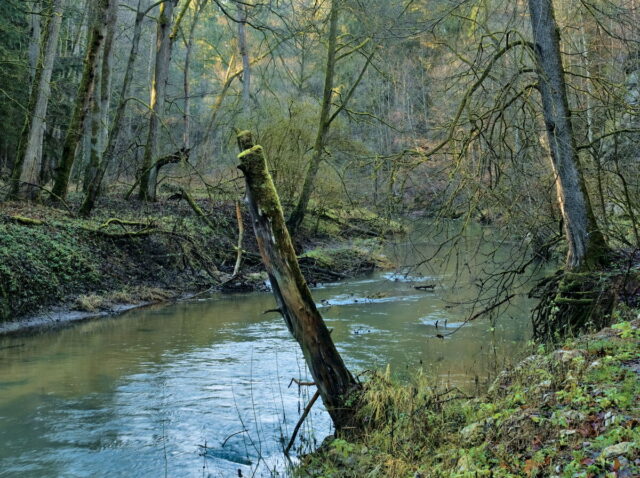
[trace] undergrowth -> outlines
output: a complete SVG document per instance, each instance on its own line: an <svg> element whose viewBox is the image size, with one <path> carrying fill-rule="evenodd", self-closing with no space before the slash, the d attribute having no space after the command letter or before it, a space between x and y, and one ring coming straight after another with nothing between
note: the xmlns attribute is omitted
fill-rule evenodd
<svg viewBox="0 0 640 478"><path fill-rule="evenodd" d="M194 195L207 219L199 218L185 201L168 201L153 203L128 202L111 196L104 197L91 219L81 219L70 214L76 205L73 196L68 211L34 204L12 202L0 203L0 322L15 319L51 306L64 305L90 312L101 310L125 302L142 302L162 300L167 290L175 292L199 291L217 287L227 290L254 290L263 284L264 278L259 274L263 269L248 214L244 214L244 235L241 273L234 283L228 282L235 267L238 228L234 201L206 198L201 195ZM380 234L379 226L386 224L370 212L359 224L367 224L366 239L354 237L351 229L328 220L305 223L302 251L320 247L318 251L309 253L302 262L304 274L310 282L329 281L370 271L385 264L379 250L381 243L370 237L370 233ZM156 290L151 298L143 291ZM156 292L161 289L166 290L163 295Z"/></svg>
<svg viewBox="0 0 640 478"><path fill-rule="evenodd" d="M428 377L419 372L409 383L394 382L389 371L373 374L366 383L359 415L363 433L351 440L335 439L315 453L304 457L295 474L299 477L371 477L400 478L441 477L640 477L640 322L637 311L618 312L618 324L597 334L566 342L560 350L548 351L541 346L536 354L526 359L514 368L501 374L485 396L468 399L460 390L438 390L431 387Z"/></svg>

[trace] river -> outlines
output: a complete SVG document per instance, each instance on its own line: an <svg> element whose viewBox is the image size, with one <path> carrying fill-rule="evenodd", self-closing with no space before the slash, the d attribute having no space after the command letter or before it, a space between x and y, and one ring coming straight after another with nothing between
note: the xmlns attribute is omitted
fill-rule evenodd
<svg viewBox="0 0 640 478"><path fill-rule="evenodd" d="M285 476L287 463L281 451L310 395L309 388L289 384L292 378L309 379L300 352L277 314L263 314L276 305L268 292L237 295L224 295L132 311L121 316L82 323L66 329L34 336L0 339L0 477L190 477ZM437 277L419 269L406 273L378 272L371 276L320 286L312 293L348 366L355 372L384 368L388 363L399 376L422 368L442 384L452 384L471 391L485 386L503 366L522 354L530 335L527 300L518 297L498 321L477 320L458 329L468 313L450 305L450 298L466 298L473 293L454 277L452 265ZM313 448L331 431L328 416L318 403L307 420L295 449L299 452ZM415 284L437 283L435 291L415 290Z"/></svg>

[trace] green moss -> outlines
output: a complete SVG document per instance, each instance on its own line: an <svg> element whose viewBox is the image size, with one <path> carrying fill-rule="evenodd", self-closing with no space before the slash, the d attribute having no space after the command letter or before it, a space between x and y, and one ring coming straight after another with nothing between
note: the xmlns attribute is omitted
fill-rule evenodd
<svg viewBox="0 0 640 478"><path fill-rule="evenodd" d="M310 231L314 227L319 228L321 223L325 227L334 227L334 235L341 234L345 234L355 236L376 236L381 237L398 235L402 235L407 232L407 228L400 222L385 218L363 207L354 207L350 206L335 209L331 208L314 209L312 206L312 210L314 217L307 218L306 227Z"/></svg>
<svg viewBox="0 0 640 478"><path fill-rule="evenodd" d="M565 343L562 348L550 353L540 349L539 354L529 357L511 370L503 372L486 395L468 400L456 390L438 391L421 372L408 382L394 382L389 372L373 374L366 384L360 411L362 434L350 441L337 441L304 458L296 476L355 477L473 477L478 476L509 477L640 476L640 411L638 404L640 393L640 320L633 319L594 335Z"/></svg>
<svg viewBox="0 0 640 478"><path fill-rule="evenodd" d="M3 320L11 319L10 314L18 315L32 310L35 304L47 305L60 300L72 290L94 287L99 284L99 275L95 264L100 261L93 253L89 243L81 241L76 235L77 231L62 227L41 227L35 228L19 223L0 223L0 281L3 285L2 300Z"/></svg>
<svg viewBox="0 0 640 478"><path fill-rule="evenodd" d="M345 244L317 248L306 252L299 257L302 264L313 264L325 269L350 275L372 271L375 269L384 269L392 267L391 263L388 260L382 253L381 248L381 243L375 240L362 240Z"/></svg>

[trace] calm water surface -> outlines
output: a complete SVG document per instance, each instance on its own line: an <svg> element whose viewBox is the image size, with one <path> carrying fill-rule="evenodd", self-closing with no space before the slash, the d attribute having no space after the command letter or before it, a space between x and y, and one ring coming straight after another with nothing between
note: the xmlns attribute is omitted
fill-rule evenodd
<svg viewBox="0 0 640 478"><path fill-rule="evenodd" d="M289 385L291 378L309 379L300 353L279 316L262 313L276 306L270 294L258 293L218 297L131 312L121 317L80 324L71 328L34 337L0 339L0 477L193 477L284 476L287 462L280 453L309 397L309 391ZM448 298L464 299L472 293L451 278L452 272L428 277L415 270L411 276L385 273L313 289L315 298L349 367L356 372L390 365L399 375L421 367L444 382L471 390L485 383L506 363L521 355L530 334L527 313L529 304L521 298L496 322L474 321L444 339L436 337L454 331L466 314L450 305ZM327 415L318 404L305 424L298 450L311 448L331 431ZM413 281L438 282L436 293L415 290Z"/></svg>

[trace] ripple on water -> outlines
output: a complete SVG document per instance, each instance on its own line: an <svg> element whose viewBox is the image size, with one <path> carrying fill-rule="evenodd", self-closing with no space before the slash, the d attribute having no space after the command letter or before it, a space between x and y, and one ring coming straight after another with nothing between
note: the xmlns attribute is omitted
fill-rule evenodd
<svg viewBox="0 0 640 478"><path fill-rule="evenodd" d="M420 318L419 321L422 325L432 326L438 328L442 328L453 329L462 327L470 324L463 322L449 321L445 315L441 313L436 313L428 314L428 316Z"/></svg>
<svg viewBox="0 0 640 478"><path fill-rule="evenodd" d="M348 294L339 295L329 299L326 299L315 305L318 308L324 308L334 306L344 306L370 304L375 304L399 302L414 302L423 299L423 295L407 295L383 297L365 297Z"/></svg>

